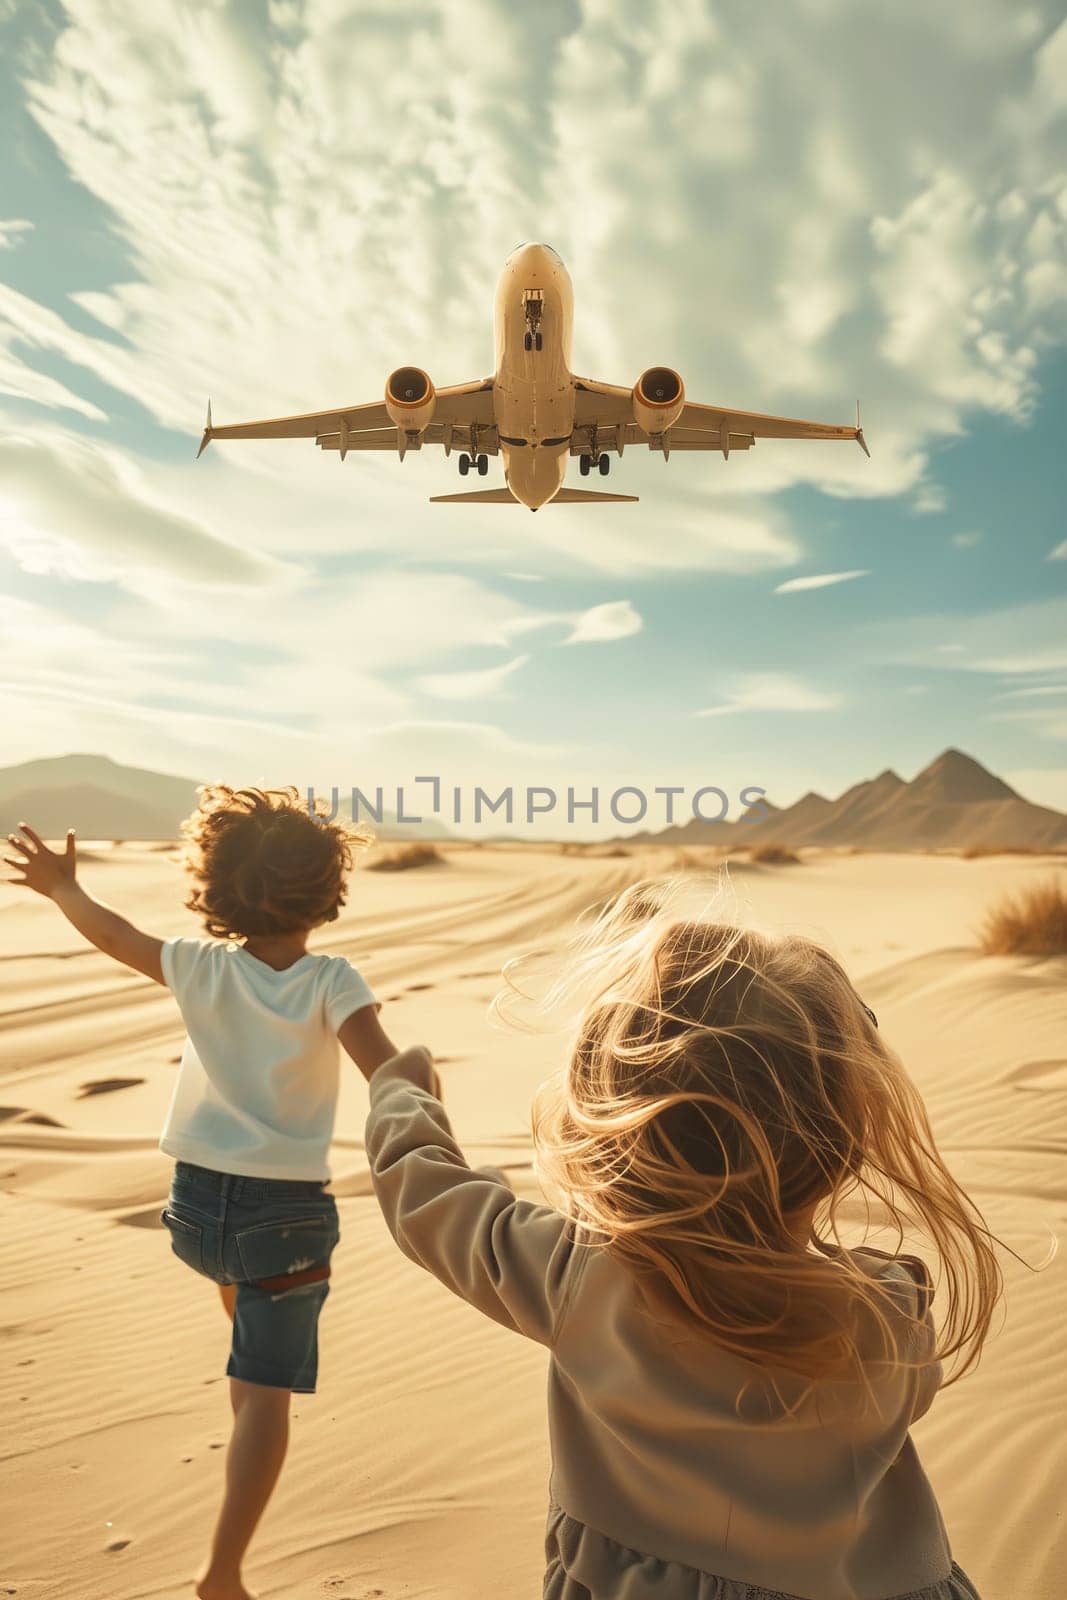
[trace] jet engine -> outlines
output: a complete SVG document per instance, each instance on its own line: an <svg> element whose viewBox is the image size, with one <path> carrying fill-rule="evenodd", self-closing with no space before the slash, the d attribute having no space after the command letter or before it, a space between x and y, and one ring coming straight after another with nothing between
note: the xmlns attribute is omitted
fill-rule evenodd
<svg viewBox="0 0 1067 1600"><path fill-rule="evenodd" d="M635 422L647 435L661 435L676 422L685 404L685 392L681 376L671 368L659 367L645 370L632 390L632 408Z"/></svg>
<svg viewBox="0 0 1067 1600"><path fill-rule="evenodd" d="M418 434L431 422L436 404L436 392L428 375L417 367L403 367L394 371L387 380L384 397L386 410L394 423L404 434Z"/></svg>

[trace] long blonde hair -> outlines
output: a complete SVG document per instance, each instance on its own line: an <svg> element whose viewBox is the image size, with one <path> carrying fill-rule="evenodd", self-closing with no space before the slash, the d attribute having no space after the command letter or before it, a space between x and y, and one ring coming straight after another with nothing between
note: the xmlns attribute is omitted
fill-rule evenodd
<svg viewBox="0 0 1067 1600"><path fill-rule="evenodd" d="M746 1361L808 1378L867 1376L873 1328L881 1335L877 1361L919 1366L960 1353L953 1382L976 1363L1003 1285L991 1235L977 1209L949 1172L936 1147L922 1098L836 959L804 937L769 937L680 907L691 886L649 881L631 886L577 934L547 1005L578 999L580 1021L567 1069L540 1092L533 1117L537 1172L547 1192L584 1227L583 1236L629 1266L655 1312L700 1332ZM837 1217L856 1194L896 1229L898 1247L907 1226L917 1226L936 1247L946 1310L936 1350L923 1317L928 1297L892 1294L839 1243ZM791 1222L814 1204L835 1242L812 1233L806 1251ZM502 995L496 1005L507 1016L514 1009Z"/></svg>

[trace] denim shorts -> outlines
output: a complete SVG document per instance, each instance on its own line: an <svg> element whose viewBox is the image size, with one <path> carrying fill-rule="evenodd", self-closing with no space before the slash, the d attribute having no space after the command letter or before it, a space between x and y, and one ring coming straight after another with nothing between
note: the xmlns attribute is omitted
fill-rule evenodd
<svg viewBox="0 0 1067 1600"><path fill-rule="evenodd" d="M317 1333L319 1314L330 1290L325 1270L340 1236L336 1201L321 1182L234 1176L180 1161L176 1164L168 1203L160 1215L175 1254L190 1268L219 1284L236 1286L231 1352L226 1370L229 1376L256 1384L306 1393L315 1392L318 1363Z"/></svg>

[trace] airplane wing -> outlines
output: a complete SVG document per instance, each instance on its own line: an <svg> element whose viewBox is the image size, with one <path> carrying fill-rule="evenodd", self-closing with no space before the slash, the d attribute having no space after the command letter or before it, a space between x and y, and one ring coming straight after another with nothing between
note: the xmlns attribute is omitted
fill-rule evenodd
<svg viewBox="0 0 1067 1600"><path fill-rule="evenodd" d="M472 442L469 425L434 423L426 427L421 436L421 445L446 445L449 450L453 448L491 455L499 454L499 442L495 424L475 424L476 440ZM399 453L398 429L390 423L388 427L374 428L348 434L346 451L377 451ZM322 450L341 450L341 436L339 432L319 435L315 441ZM407 442L406 449L418 448Z"/></svg>
<svg viewBox="0 0 1067 1600"><path fill-rule="evenodd" d="M858 418L855 426L830 424L686 402L676 423L665 435L670 449L703 449L727 452L734 449L750 447L758 438L813 440L854 440L870 455ZM593 426L606 431L618 426L626 428L626 442L647 442L647 436L633 424L631 389L580 378L576 383L575 429Z"/></svg>
<svg viewBox="0 0 1067 1600"><path fill-rule="evenodd" d="M597 424L600 445L611 449L648 443L648 435L634 423ZM668 431L669 450L721 449L721 435L717 434L710 444L707 431L675 426ZM570 455L582 455L589 447L585 431L576 424L570 447ZM752 434L734 432L732 422L729 443L730 451L750 448L754 442Z"/></svg>
<svg viewBox="0 0 1067 1600"><path fill-rule="evenodd" d="M213 425L210 405L198 457L212 440L312 438L323 448L354 449L399 449L398 431L382 401L330 410L236 424ZM492 388L493 380L489 378L438 390L433 424L424 431L424 441L470 447L472 426L476 434L477 451L488 453L496 450ZM487 434L490 428L494 428L492 445Z"/></svg>

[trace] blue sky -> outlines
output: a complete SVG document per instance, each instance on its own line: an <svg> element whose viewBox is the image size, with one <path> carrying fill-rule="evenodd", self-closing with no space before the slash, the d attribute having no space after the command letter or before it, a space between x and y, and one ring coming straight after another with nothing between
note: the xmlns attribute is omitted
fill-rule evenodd
<svg viewBox="0 0 1067 1600"><path fill-rule="evenodd" d="M87 748L166 770L249 781L389 785L426 770L462 786L760 786L782 804L813 787L831 794L890 765L908 777L949 743L965 748L1037 800L1067 808L1067 534L1063 514L1067 29L1057 5L977 0L965 7L796 0L789 23L742 0L674 0L669 28L631 0L541 4L535 31L503 0L388 6L342 0L276 0L270 4L0 3L0 630L4 644L6 761ZM637 507L445 508L426 499L456 486L453 464L432 453L399 461L325 458L306 442L216 447L192 461L209 393L217 422L377 399L392 367L416 362L441 386L492 372L492 289L507 251L528 237L553 243L575 282L575 369L623 385L653 363L678 367L692 399L847 422L859 394L873 459L850 446L764 443L730 459L626 453L611 486L642 495Z"/></svg>

